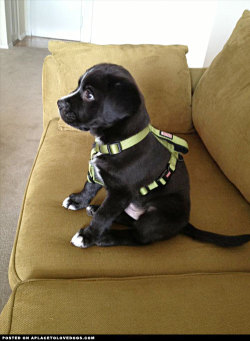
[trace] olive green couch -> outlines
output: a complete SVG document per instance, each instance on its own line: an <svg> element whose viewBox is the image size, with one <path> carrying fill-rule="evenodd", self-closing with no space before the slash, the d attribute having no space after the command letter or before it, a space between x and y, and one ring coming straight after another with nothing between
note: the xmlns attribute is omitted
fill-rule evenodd
<svg viewBox="0 0 250 341"><path fill-rule="evenodd" d="M214 232L233 235L250 233L250 185L249 180L250 158L250 89L249 85L250 65L250 11L245 11L227 43L208 69L188 69L186 60L187 46L128 45L98 46L89 44L58 42L50 42L49 47L51 54L44 61L43 82L44 130L25 193L9 267L9 280L13 292L0 317L0 332L6 334L243 334L250 333L250 243L236 248L223 248L201 243L181 235L169 240L142 247L120 247L79 249L69 244L72 237L82 226L87 226L90 220L85 210L69 211L62 207L63 201L70 193L80 191L86 179L89 154L93 138L87 133L77 131L65 125L59 118L56 103L57 99L76 88L78 77L90 66L99 62L115 62L128 68L135 78L145 97L147 107L153 124L159 128L176 133L188 141L190 150L185 159L190 176L191 192L191 223L200 228ZM92 202L99 203L103 200L105 193L104 188Z"/></svg>

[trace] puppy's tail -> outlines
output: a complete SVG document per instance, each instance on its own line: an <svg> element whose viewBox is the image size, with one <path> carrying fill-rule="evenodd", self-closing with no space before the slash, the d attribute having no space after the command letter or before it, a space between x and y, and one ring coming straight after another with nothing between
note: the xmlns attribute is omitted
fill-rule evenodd
<svg viewBox="0 0 250 341"><path fill-rule="evenodd" d="M218 234L201 230L193 226L192 224L188 223L181 232L181 233L190 237L195 240L198 240L202 242L212 243L213 244L224 247L232 247L239 246L249 241L250 241L250 234L239 235L235 236L230 236Z"/></svg>

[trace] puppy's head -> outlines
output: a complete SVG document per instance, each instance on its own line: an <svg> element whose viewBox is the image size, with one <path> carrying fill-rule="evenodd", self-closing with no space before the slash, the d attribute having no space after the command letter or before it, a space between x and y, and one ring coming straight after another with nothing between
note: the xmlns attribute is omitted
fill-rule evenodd
<svg viewBox="0 0 250 341"><path fill-rule="evenodd" d="M99 64L89 69L88 69L84 75L79 78L77 89L67 96L63 97L57 102L60 114L63 120L68 124L80 130L89 131L94 135L98 135L102 131L113 126L118 122L123 120L137 113L142 102L142 97L138 89L134 80L128 71L122 67L114 64Z"/></svg>

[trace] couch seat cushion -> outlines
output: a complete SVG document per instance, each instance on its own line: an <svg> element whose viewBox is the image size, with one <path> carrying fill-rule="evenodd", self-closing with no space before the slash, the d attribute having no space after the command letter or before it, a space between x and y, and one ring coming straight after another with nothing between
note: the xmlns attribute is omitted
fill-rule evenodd
<svg viewBox="0 0 250 341"><path fill-rule="evenodd" d="M223 334L246 334L250 332L249 319L249 311L250 299L249 292L250 278L249 274L200 274L198 275L183 275L150 277L126 279L86 280L43 280L24 282L15 289L0 318L0 333L9 334L85 334L89 335L102 334Z"/></svg>
<svg viewBox="0 0 250 341"><path fill-rule="evenodd" d="M10 267L10 282L13 287L18 281L39 278L76 278L142 276L151 275L235 271L250 271L250 243L238 248L225 249L211 245L194 241L187 237L181 235L169 240L142 247L112 247L108 248L92 247L88 249L79 249L70 244L71 238L80 228L89 224L91 218L87 217L85 210L71 211L62 207L62 201L70 194L81 190L86 179L89 155L93 139L88 133L68 131L61 131L57 129L57 119L51 121L43 136L37 158L34 165L27 188L21 213L15 244L13 249ZM234 235L249 232L250 211L248 204L237 190L225 177L211 158L196 134L185 135L191 149L186 158L191 180L191 189L192 203L191 222L198 227L215 232ZM92 202L100 203L104 197L105 193L104 188Z"/></svg>

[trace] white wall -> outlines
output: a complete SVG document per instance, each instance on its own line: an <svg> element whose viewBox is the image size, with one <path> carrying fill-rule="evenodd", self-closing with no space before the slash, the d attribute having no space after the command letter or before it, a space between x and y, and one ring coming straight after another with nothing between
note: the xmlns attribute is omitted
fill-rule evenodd
<svg viewBox="0 0 250 341"><path fill-rule="evenodd" d="M0 37L1 35L1 47L4 48L8 48L14 45L11 43L13 42L12 37L14 38L13 32L12 15L12 9L11 5L12 5L11 1L4 0L0 0L0 18L1 22L0 26L1 30Z"/></svg>
<svg viewBox="0 0 250 341"><path fill-rule="evenodd" d="M31 35L36 36L55 38L59 39L74 40L80 40L81 22L81 12L82 0L30 0L30 15Z"/></svg>
<svg viewBox="0 0 250 341"><path fill-rule="evenodd" d="M0 48L8 48L7 30L6 19L5 6L5 2L2 0L0 0Z"/></svg>
<svg viewBox="0 0 250 341"><path fill-rule="evenodd" d="M189 49L187 56L189 66L202 66L206 55L208 42L212 28L217 7L217 1L161 1L137 0L133 1L127 0L114 1L94 1L91 42L101 44L119 43L146 44L146 43L171 45L172 44L179 44L188 45Z"/></svg>
<svg viewBox="0 0 250 341"><path fill-rule="evenodd" d="M174 0L54 0L18 0L20 4L24 1L26 16L25 24L26 32L31 35L61 39L76 40L101 44L122 44L126 43L137 44L149 43L156 44L183 44L189 47L187 58L189 67L207 67L222 48L235 27L236 23L245 9L250 9L250 0Z"/></svg>
<svg viewBox="0 0 250 341"><path fill-rule="evenodd" d="M241 16L244 10L246 9L250 10L250 1L243 0L231 1L224 1L220 0L222 1L218 1L218 4L211 33L210 34L206 55L204 63L205 66L209 66L214 57L219 53L229 38L237 22Z"/></svg>
<svg viewBox="0 0 250 341"><path fill-rule="evenodd" d="M250 1L225 1L221 0L215 1L207 1L203 0L197 1L183 1L178 0L174 1L154 0L95 0L93 4L92 29L90 41L94 43L103 44L120 44L127 43L138 44L142 43L163 44L181 44L186 45L190 48L186 58L190 67L207 67L222 48L225 43L232 32L236 23L245 9L250 9Z"/></svg>
<svg viewBox="0 0 250 341"><path fill-rule="evenodd" d="M18 39L21 40L26 36L25 7L25 0L0 0L0 48L8 48L12 47L14 42Z"/></svg>

